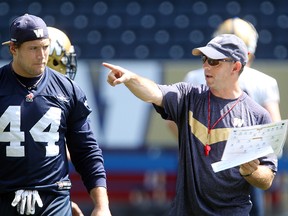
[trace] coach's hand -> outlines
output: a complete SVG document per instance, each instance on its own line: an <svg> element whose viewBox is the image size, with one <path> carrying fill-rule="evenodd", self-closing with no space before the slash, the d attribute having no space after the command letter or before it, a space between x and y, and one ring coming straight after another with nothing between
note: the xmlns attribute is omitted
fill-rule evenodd
<svg viewBox="0 0 288 216"><path fill-rule="evenodd" d="M33 215L35 212L35 204L37 203L39 207L42 207L43 205L42 201L37 190L18 190L15 192L15 196L14 199L11 204L13 207L17 206L17 211L22 215L24 215L24 213L27 215Z"/></svg>
<svg viewBox="0 0 288 216"><path fill-rule="evenodd" d="M116 86L116 85L128 82L131 78L132 72L127 70L128 69L123 68L119 66L103 62L102 65L109 69L110 69L110 71L107 78L107 82L112 86Z"/></svg>

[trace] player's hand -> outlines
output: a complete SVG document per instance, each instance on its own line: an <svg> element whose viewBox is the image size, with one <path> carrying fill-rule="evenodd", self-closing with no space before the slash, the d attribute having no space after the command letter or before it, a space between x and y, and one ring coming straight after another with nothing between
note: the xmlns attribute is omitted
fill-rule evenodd
<svg viewBox="0 0 288 216"><path fill-rule="evenodd" d="M91 214L91 216L112 216L111 212L110 212L109 208L102 209L96 208L94 208Z"/></svg>
<svg viewBox="0 0 288 216"><path fill-rule="evenodd" d="M72 211L72 216L84 216L84 215L81 210L77 204L71 201Z"/></svg>
<svg viewBox="0 0 288 216"><path fill-rule="evenodd" d="M107 82L112 86L113 86L127 82L131 79L131 76L132 72L131 72L126 69L122 68L122 67L107 63L103 63L101 64L106 67L111 70L110 71L107 78Z"/></svg>
<svg viewBox="0 0 288 216"><path fill-rule="evenodd" d="M240 165L239 171L242 176L247 176L247 175L249 176L258 169L258 167L260 163L261 162L257 159L254 160L249 162L248 162L244 164Z"/></svg>
<svg viewBox="0 0 288 216"><path fill-rule="evenodd" d="M24 215L24 213L27 215L33 215L35 212L35 208L36 202L39 207L42 207L43 205L42 201L37 190L18 190L15 192L15 196L14 199L11 204L13 207L17 206L17 210L19 214Z"/></svg>

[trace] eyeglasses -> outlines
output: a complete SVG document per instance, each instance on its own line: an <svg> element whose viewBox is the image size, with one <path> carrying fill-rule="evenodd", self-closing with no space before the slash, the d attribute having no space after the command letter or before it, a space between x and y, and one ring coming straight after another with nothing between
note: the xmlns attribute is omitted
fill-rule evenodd
<svg viewBox="0 0 288 216"><path fill-rule="evenodd" d="M216 66L218 65L220 61L225 62L234 62L234 60L230 59L232 60L222 59L213 59L206 57L208 56L202 55L201 60L202 58L202 61L203 65L206 61L207 59L208 64L211 66Z"/></svg>

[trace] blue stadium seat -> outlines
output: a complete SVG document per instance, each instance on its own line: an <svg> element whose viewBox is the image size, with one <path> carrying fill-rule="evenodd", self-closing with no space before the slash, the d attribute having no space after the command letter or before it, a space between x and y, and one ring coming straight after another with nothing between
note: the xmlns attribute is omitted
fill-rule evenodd
<svg viewBox="0 0 288 216"><path fill-rule="evenodd" d="M257 58L281 58L274 55L272 49L288 48L288 42L286 38L288 25L288 4L284 1L264 1L260 0L248 1L218 1L200 0L196 2L185 0L174 1L170 0L157 1L147 0L142 2L130 0L114 1L110 0L94 1L85 1L69 0L64 2L54 1L27 0L21 4L13 4L9 1L0 2L0 29L1 27L0 38L6 40L9 33L9 24L14 17L28 12L40 16L50 25L65 31L79 50L79 58L103 58L103 53L109 54L115 58L158 58L162 59L177 58L169 53L169 48L174 47L183 59L191 58L190 49L195 46L204 45L210 39L215 28L225 19L236 16L246 19L251 22L262 35L258 47ZM95 47L103 49L102 53L92 51ZM0 58L7 58L3 51ZM269 36L268 31L272 36L268 44ZM181 47L183 47L183 56L181 52Z"/></svg>

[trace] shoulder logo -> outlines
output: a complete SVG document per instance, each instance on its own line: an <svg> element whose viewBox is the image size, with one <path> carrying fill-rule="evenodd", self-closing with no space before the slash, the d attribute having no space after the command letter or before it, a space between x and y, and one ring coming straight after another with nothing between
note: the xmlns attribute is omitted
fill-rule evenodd
<svg viewBox="0 0 288 216"><path fill-rule="evenodd" d="M90 109L87 99L86 101L85 99L84 104L88 109Z"/></svg>
<svg viewBox="0 0 288 216"><path fill-rule="evenodd" d="M57 98L62 101L67 102L69 102L68 98L67 98L63 95L58 95Z"/></svg>

